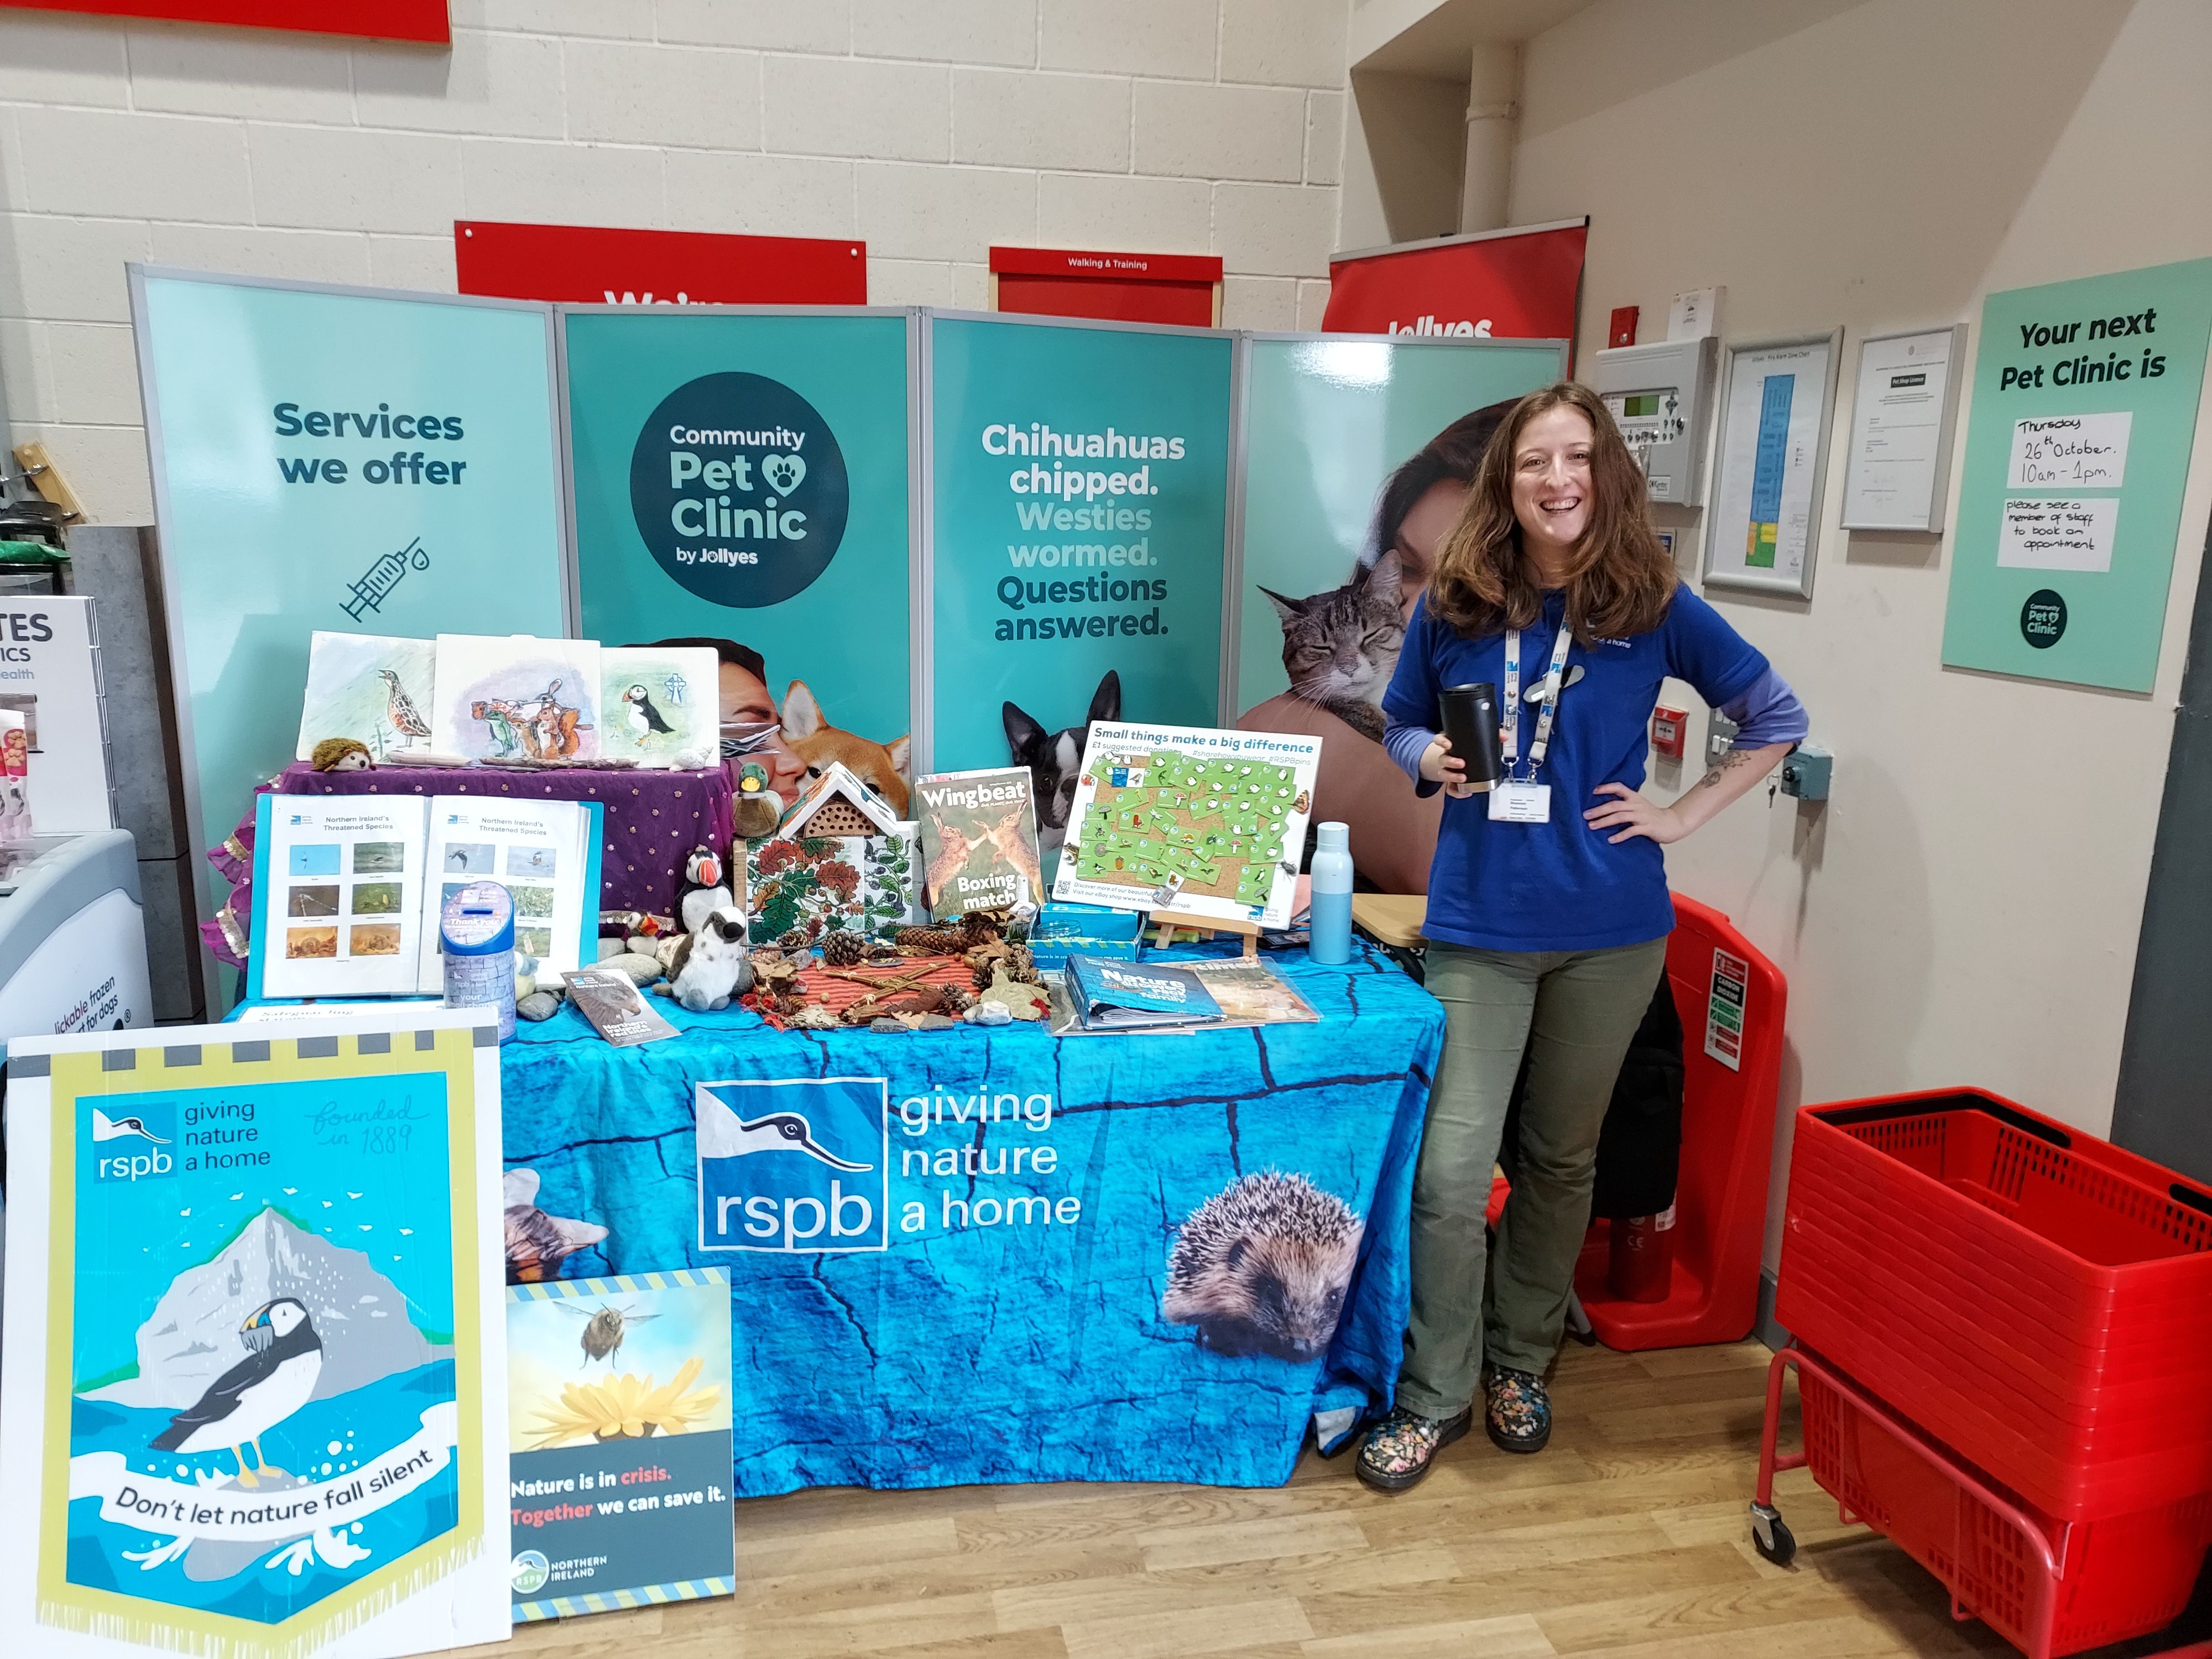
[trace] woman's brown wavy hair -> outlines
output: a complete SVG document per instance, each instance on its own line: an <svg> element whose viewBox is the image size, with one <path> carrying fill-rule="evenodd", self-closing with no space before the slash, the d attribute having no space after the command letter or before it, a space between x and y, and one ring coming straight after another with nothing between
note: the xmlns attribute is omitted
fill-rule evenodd
<svg viewBox="0 0 2212 1659"><path fill-rule="evenodd" d="M1622 638L1650 631L1663 621L1679 580L1674 566L1649 522L1645 477L1597 395L1579 383L1563 381L1522 398L1489 442L1462 519L1445 539L1426 594L1428 611L1465 637L1478 638L1533 624L1540 615L1544 596L1522 555L1512 494L1515 455L1520 435L1533 419L1556 408L1569 407L1585 416L1592 431L1590 518L1585 534L1572 552L1565 588L1565 618L1576 638L1587 645L1595 637Z"/></svg>

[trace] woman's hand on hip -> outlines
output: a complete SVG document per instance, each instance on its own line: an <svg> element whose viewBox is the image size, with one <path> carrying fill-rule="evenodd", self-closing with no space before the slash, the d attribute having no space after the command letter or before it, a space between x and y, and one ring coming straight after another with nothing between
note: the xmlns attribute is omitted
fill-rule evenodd
<svg viewBox="0 0 2212 1659"><path fill-rule="evenodd" d="M1452 754L1448 739L1440 734L1434 738L1420 756L1419 771L1423 779L1443 783L1446 795L1455 798L1464 798L1475 793L1474 787L1466 781L1465 761Z"/></svg>
<svg viewBox="0 0 2212 1659"><path fill-rule="evenodd" d="M1595 831L1617 830L1607 837L1612 845L1636 837L1646 837L1663 846L1685 837L1693 826L1683 821L1673 807L1655 803L1618 781L1601 785L1593 793L1613 798L1584 812L1586 823Z"/></svg>

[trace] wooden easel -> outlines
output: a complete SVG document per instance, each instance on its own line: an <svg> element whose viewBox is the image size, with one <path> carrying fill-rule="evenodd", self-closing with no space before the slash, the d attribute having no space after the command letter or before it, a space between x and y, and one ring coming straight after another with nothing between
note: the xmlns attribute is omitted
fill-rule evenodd
<svg viewBox="0 0 2212 1659"><path fill-rule="evenodd" d="M1167 948L1176 928L1190 929L1207 937L1225 933L1243 936L1243 957L1256 960L1261 923L1249 920L1231 920L1170 908L1148 911L1148 924L1158 924L1158 931L1154 941L1155 948Z"/></svg>

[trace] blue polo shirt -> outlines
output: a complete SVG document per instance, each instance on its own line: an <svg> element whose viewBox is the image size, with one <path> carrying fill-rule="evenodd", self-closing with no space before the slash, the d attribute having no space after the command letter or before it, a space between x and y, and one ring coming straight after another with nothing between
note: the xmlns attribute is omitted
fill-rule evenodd
<svg viewBox="0 0 2212 1659"><path fill-rule="evenodd" d="M1666 676L1685 679L1713 707L1730 702L1770 672L1766 659L1688 586L1679 586L1660 626L1629 638L1570 644L1565 675L1580 665L1584 676L1561 691L1548 750L1534 781L1552 786L1550 820L1541 825L1490 821L1486 793L1446 800L1431 875L1425 933L1429 939L1474 948L1525 952L1593 950L1643 943L1668 935L1674 923L1661 845L1643 836L1616 844L1583 822L1583 812L1613 797L1595 794L1598 785L1617 781L1636 790L1644 782L1650 717ZM1470 641L1429 616L1425 596L1415 610L1382 708L1392 726L1439 728L1438 691L1448 685L1490 681L1504 697L1504 634ZM1541 618L1522 633L1519 656L1523 694L1544 678L1564 613L1564 593L1547 593ZM1539 704L1521 703L1517 776L1526 777Z"/></svg>

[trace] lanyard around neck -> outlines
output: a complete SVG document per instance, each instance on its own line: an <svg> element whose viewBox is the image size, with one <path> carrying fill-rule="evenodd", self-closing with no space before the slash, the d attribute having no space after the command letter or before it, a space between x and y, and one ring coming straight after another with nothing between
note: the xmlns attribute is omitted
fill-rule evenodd
<svg viewBox="0 0 2212 1659"><path fill-rule="evenodd" d="M1571 640L1571 632L1562 615L1557 631L1535 732L1530 746L1528 777L1533 780L1546 755L1563 681L1563 672ZM1518 729L1521 702L1519 656L1521 638L1519 629L1510 629L1505 635L1505 679L1502 744L1509 780L1518 756Z"/></svg>

